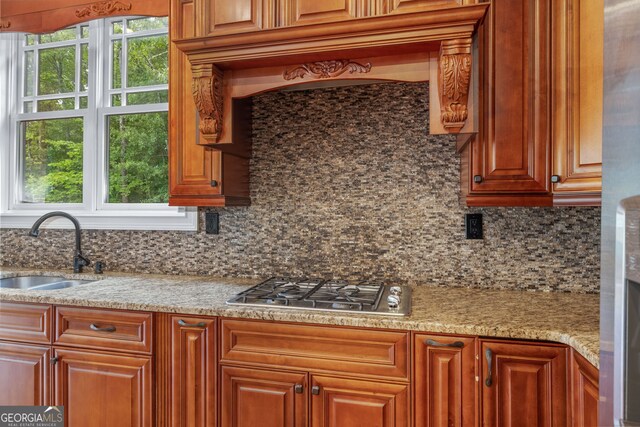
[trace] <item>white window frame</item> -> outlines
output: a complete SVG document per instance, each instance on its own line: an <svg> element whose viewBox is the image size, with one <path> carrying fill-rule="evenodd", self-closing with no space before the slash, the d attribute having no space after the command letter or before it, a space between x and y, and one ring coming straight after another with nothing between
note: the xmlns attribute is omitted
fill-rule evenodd
<svg viewBox="0 0 640 427"><path fill-rule="evenodd" d="M89 39L76 40L76 53L80 52L80 43L89 42L89 84L98 86L88 92L88 109L48 112L22 113L23 73L23 47L24 34L0 33L0 51L9 55L0 55L0 93L7 95L0 97L0 228L29 228L37 218L48 212L61 210L76 216L84 229L161 230L197 231L198 223L197 208L170 207L166 204L120 203L107 203L108 187L108 174L107 153L108 145L106 121L109 115L168 111L168 103L109 107L112 93L120 93L124 105L127 93L141 91L134 88L126 88L126 73L121 72L122 82L120 89L111 89L112 40L130 35L111 34L112 23L131 17L118 17L97 20L81 24L90 26ZM20 203L21 181L20 122L28 120L82 116L84 125L83 158L83 203ZM166 34L166 30L151 30L134 33L134 37ZM48 224L51 228L72 228L71 224L65 220L55 221ZM167 90L167 85L145 86L142 91ZM123 42L123 53L122 68L126 63L126 47ZM80 56L76 55L76 71L79 67ZM79 94L74 91L76 106L79 101ZM46 44L55 47L56 43ZM58 98L65 95L52 95Z"/></svg>

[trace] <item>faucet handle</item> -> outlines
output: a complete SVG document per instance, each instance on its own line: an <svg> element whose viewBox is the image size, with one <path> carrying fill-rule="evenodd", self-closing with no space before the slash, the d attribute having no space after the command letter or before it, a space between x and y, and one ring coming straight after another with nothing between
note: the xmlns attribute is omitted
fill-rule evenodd
<svg viewBox="0 0 640 427"><path fill-rule="evenodd" d="M105 265L103 261L96 261L94 265L94 272L97 274L102 274L104 270L104 267Z"/></svg>

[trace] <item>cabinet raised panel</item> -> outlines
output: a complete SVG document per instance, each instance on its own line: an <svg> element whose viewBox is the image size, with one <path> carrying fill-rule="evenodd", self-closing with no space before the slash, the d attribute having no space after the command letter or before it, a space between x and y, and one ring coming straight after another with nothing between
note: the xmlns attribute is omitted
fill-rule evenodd
<svg viewBox="0 0 640 427"><path fill-rule="evenodd" d="M50 405L51 378L49 361L51 352L49 346L35 346L0 342L0 406L18 405L25 406L34 406Z"/></svg>
<svg viewBox="0 0 640 427"><path fill-rule="evenodd" d="M215 319L209 318L197 318L182 316L171 316L171 401L172 427L187 427L191 426L208 427L216 427L216 397L215 393L216 385L215 352Z"/></svg>
<svg viewBox="0 0 640 427"><path fill-rule="evenodd" d="M558 346L545 346L541 344L524 344L484 341L481 346L483 363L482 376L482 419L485 426L524 427L562 427L568 424L566 387L567 379L566 348Z"/></svg>
<svg viewBox="0 0 640 427"><path fill-rule="evenodd" d="M476 339L471 337L463 337L416 334L414 338L415 358L414 362L415 422L415 427L462 427L475 425L477 400L475 349Z"/></svg>
<svg viewBox="0 0 640 427"><path fill-rule="evenodd" d="M409 396L408 385L383 383L375 381L364 381L312 375L311 427L332 427L355 426L380 427L405 427L409 425Z"/></svg>
<svg viewBox="0 0 640 427"><path fill-rule="evenodd" d="M283 371L272 371L224 366L221 370L221 427L303 427L307 425L307 374Z"/></svg>
<svg viewBox="0 0 640 427"><path fill-rule="evenodd" d="M473 144L477 146L472 155L472 177L479 176L481 180L472 180L472 192L532 192L547 193L548 174L547 165L549 150L548 128L549 124L548 97L549 73L549 8L547 0L495 0L492 4L480 34L483 46L480 51L481 111L480 133Z"/></svg>
<svg viewBox="0 0 640 427"><path fill-rule="evenodd" d="M281 12L285 26L294 25L316 23L340 21L358 17L357 0L325 0L321 1L315 0L283 0L281 8Z"/></svg>
<svg viewBox="0 0 640 427"><path fill-rule="evenodd" d="M218 35L228 33L238 33L246 31L251 31L263 29L263 9L268 10L270 1L266 0L206 0L205 4L208 9L209 27L207 31L208 35Z"/></svg>
<svg viewBox="0 0 640 427"><path fill-rule="evenodd" d="M151 357L116 355L112 354L62 349L56 348L54 352L57 359L54 370L55 393L54 398L55 405L64 405L66 422L67 427L97 427L108 426L131 427L150 427L152 423L152 396Z"/></svg>
<svg viewBox="0 0 640 427"><path fill-rule="evenodd" d="M572 418L574 427L596 427L598 423L599 383L599 374L597 369L575 351L572 350L571 384L572 408Z"/></svg>
<svg viewBox="0 0 640 427"><path fill-rule="evenodd" d="M554 27L552 32L554 55L553 78L554 85L553 98L554 113L553 142L554 149L553 174L558 176L559 182L555 183L553 188L556 204L566 198L574 204L599 204L598 194L601 190L602 153L603 89L603 45L604 23L604 0L561 0L554 3ZM583 199L582 203L577 201Z"/></svg>
<svg viewBox="0 0 640 427"><path fill-rule="evenodd" d="M0 304L0 339L37 343L50 344L52 339L52 307L48 305L31 304L8 302L2 301Z"/></svg>

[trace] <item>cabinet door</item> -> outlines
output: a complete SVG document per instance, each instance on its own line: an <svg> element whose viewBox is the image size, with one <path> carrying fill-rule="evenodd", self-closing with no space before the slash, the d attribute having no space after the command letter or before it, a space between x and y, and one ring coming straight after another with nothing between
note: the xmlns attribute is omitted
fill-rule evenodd
<svg viewBox="0 0 640 427"><path fill-rule="evenodd" d="M468 337L442 336L421 334L416 334L414 338L415 358L414 357L415 427L471 427L477 425L476 411L477 407L476 358L476 338Z"/></svg>
<svg viewBox="0 0 640 427"><path fill-rule="evenodd" d="M151 357L116 355L86 351L54 348L54 352L57 359L54 369L54 405L65 405L65 427L97 427L108 426L131 427L146 427L152 425L152 398Z"/></svg>
<svg viewBox="0 0 640 427"><path fill-rule="evenodd" d="M208 16L209 21L206 35L217 35L258 30L262 29L265 25L265 20L268 20L268 16L264 16L270 9L271 0L204 0L205 7L207 10L206 16Z"/></svg>
<svg viewBox="0 0 640 427"><path fill-rule="evenodd" d="M283 371L272 371L224 366L221 370L221 427L303 427L307 425L307 374Z"/></svg>
<svg viewBox="0 0 640 427"><path fill-rule="evenodd" d="M407 384L397 384L319 376L312 376L311 427L331 427L354 426L381 427L405 427L409 425L409 393Z"/></svg>
<svg viewBox="0 0 640 427"><path fill-rule="evenodd" d="M197 426L202 427L212 427L216 425L216 401L215 394L216 380L215 355L215 319L209 318L197 318L181 316L171 316L171 388L172 426L177 427Z"/></svg>
<svg viewBox="0 0 640 427"><path fill-rule="evenodd" d="M486 197L492 193L503 198L502 202L494 200L493 204L512 205L524 204L523 195L533 195L539 199L528 204L551 205L549 163L550 148L549 127L550 116L549 105L549 73L550 59L549 36L550 14L548 0L494 0L479 31L480 47L479 55L480 101L479 111L480 115L479 134L470 145L469 172L463 185L468 185L471 190L467 200L468 204L482 205L481 200L473 204L473 195Z"/></svg>
<svg viewBox="0 0 640 427"><path fill-rule="evenodd" d="M484 341L481 346L483 363L482 376L482 418L485 426L521 427L561 427L568 425L566 392L567 374L566 365L567 353L565 347L536 344L526 344Z"/></svg>
<svg viewBox="0 0 640 427"><path fill-rule="evenodd" d="M169 204L179 206L207 205L209 198L220 195L221 185L212 186L212 181L220 181L220 169L221 153L197 144L198 131L196 107L192 93L192 74L188 58L174 44L170 43L170 103L169 113L170 117L169 140ZM193 0L172 0L170 36L171 40L195 36L195 8Z"/></svg>
<svg viewBox="0 0 640 427"><path fill-rule="evenodd" d="M598 423L599 383L599 374L598 370L574 350L572 350L571 383L571 392L572 422L574 427L596 427Z"/></svg>
<svg viewBox="0 0 640 427"><path fill-rule="evenodd" d="M50 346L37 346L0 342L0 391L0 406L18 405L31 406L50 405L51 382L50 377Z"/></svg>
<svg viewBox="0 0 640 427"><path fill-rule="evenodd" d="M325 0L321 1L315 0L284 0L281 4L281 16L280 21L284 22L284 26L315 23L340 21L358 17L357 0Z"/></svg>
<svg viewBox="0 0 640 427"><path fill-rule="evenodd" d="M560 0L554 2L552 39L553 43L553 104L554 109L553 142L554 149L553 174L558 181L553 185L555 204L599 204L599 193L601 189L603 98L603 45L604 23L604 0Z"/></svg>

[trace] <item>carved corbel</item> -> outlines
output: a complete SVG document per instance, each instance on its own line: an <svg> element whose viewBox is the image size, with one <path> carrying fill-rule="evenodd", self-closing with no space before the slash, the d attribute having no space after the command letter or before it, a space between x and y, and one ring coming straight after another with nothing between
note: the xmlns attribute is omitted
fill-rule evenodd
<svg viewBox="0 0 640 427"><path fill-rule="evenodd" d="M192 66L192 74L193 76L192 89L195 102L200 118L200 130L204 138L208 144L214 144L218 142L222 131L223 120L222 116L223 108L223 72L219 68L212 64L200 64Z"/></svg>
<svg viewBox="0 0 640 427"><path fill-rule="evenodd" d="M471 73L471 38L448 40L442 42L439 56L438 79L440 100L441 116L442 123L445 129L452 133L458 133L464 125L468 115L467 106Z"/></svg>
<svg viewBox="0 0 640 427"><path fill-rule="evenodd" d="M3 22L5 21L0 21L0 30L7 29L9 29L11 26L11 22L9 21Z"/></svg>

